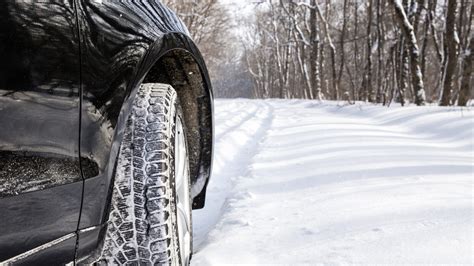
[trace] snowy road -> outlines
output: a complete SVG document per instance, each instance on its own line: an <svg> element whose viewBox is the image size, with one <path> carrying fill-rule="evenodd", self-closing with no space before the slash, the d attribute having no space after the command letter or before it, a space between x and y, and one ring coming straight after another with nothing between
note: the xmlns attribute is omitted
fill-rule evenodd
<svg viewBox="0 0 474 266"><path fill-rule="evenodd" d="M276 101L220 100L216 102L216 141L214 169L205 209L193 212L195 235L193 265L252 264L393 264L424 264L435 263L458 264L473 264L473 186L474 112L465 109L430 107L387 108L366 105L342 106L304 101Z"/></svg>

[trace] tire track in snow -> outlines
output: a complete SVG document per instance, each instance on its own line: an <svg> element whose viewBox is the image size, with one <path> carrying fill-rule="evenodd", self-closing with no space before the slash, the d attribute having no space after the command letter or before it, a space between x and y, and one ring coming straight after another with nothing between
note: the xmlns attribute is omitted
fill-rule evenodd
<svg viewBox="0 0 474 266"><path fill-rule="evenodd" d="M231 126L227 126L222 132L218 132L217 134L217 138L220 138L235 130L239 128L249 120L256 115L259 110L259 108L254 108L256 107L252 105L251 107L250 105L250 112L248 108L243 108L239 109L243 111L239 112L240 116L237 123L235 123ZM243 116L240 114L244 114Z"/></svg>
<svg viewBox="0 0 474 266"><path fill-rule="evenodd" d="M232 195L232 190L237 179L248 175L249 169L246 167L242 169L242 165L249 165L251 160L257 152L259 144L271 126L271 122L273 115L273 108L268 104L264 102L259 102L256 106L255 110L248 113L230 125L227 125L225 129L217 134L216 139L212 180L209 186L207 196L205 209L193 211L194 253L199 252L200 247L205 244L209 236L210 231L215 227L226 210L226 206ZM249 110L248 102L240 102L238 109L233 113L243 113ZM219 113L221 109L225 110L224 102L216 105L215 113ZM224 123L229 119L227 116L217 120L215 124ZM254 102L250 107L255 106Z"/></svg>

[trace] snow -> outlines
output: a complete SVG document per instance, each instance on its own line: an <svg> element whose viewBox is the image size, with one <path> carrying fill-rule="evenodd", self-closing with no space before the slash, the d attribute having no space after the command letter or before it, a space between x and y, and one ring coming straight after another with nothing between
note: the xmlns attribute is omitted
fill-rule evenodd
<svg viewBox="0 0 474 266"><path fill-rule="evenodd" d="M385 107L363 104L344 106L333 103L296 100L218 100L215 105L216 126L215 164L205 209L194 212L194 246L193 265L255 264L312 264L431 264L433 263L473 265L473 142L474 114L472 110L452 107Z"/></svg>

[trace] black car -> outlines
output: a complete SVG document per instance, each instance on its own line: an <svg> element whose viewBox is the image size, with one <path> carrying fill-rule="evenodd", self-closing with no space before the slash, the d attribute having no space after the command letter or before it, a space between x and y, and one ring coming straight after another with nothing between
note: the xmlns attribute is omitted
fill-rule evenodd
<svg viewBox="0 0 474 266"><path fill-rule="evenodd" d="M99 1L81 0L49 1L24 1L2 0L0 4L0 264L56 265L61 264L119 264L144 265L165 264L180 265L189 263L192 252L191 209L203 208L211 169L213 130L212 89L205 63L198 49L191 39L186 28L176 15L158 1Z"/></svg>

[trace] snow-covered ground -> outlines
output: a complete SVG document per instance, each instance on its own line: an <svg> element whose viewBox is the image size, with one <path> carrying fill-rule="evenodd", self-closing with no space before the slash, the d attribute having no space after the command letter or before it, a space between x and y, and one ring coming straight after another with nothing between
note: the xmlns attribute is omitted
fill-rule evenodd
<svg viewBox="0 0 474 266"><path fill-rule="evenodd" d="M205 209L193 212L195 235L193 265L254 264L329 264L333 265L348 264L473 264L473 249L474 111L467 109L431 107L384 107L360 104L350 106L306 101L282 101L218 100L216 104L216 140L214 170Z"/></svg>

